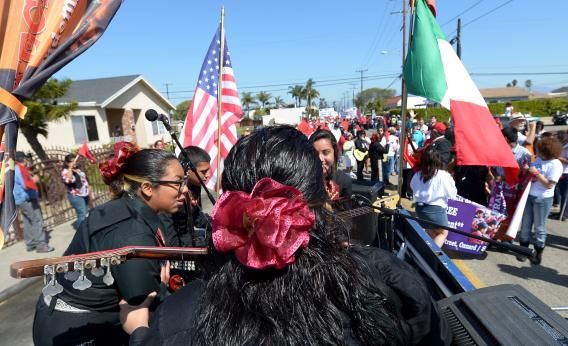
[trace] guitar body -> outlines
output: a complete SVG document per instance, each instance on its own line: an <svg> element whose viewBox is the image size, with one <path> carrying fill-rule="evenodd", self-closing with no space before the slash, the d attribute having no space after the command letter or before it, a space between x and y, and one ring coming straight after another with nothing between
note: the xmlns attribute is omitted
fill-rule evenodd
<svg viewBox="0 0 568 346"><path fill-rule="evenodd" d="M364 152L357 149L355 149L354 152L355 159L358 161L364 161L368 154L368 151Z"/></svg>

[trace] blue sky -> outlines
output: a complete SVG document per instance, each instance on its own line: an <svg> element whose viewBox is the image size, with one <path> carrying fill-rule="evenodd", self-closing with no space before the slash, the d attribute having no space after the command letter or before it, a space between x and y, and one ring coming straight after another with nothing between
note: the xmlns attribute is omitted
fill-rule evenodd
<svg viewBox="0 0 568 346"><path fill-rule="evenodd" d="M390 86L400 90L400 81L390 76L401 72L401 15L389 13L402 10L402 0L304 1L291 0L287 1L235 0L220 1L142 0L125 0L106 32L96 44L56 75L74 80L136 74L143 74L159 91L165 91L168 82L171 102L175 104L191 97L202 62L220 17L220 5L225 4L225 29L239 90L256 93L263 90L292 102L286 91L288 84L304 83L309 77L317 81L316 87L328 103L341 101L345 92L351 97L353 87L357 93L360 85L356 70L367 69L365 75L373 77L364 81L364 88ZM568 24L568 0L535 1L531 0L437 0L438 20L449 39L455 36L456 16L471 7L462 17L462 59L469 72L568 72L566 35ZM532 80L534 91L547 91L568 84L568 74L549 75L472 76L479 87L499 87L516 78L522 86L527 78ZM506 5L480 19L467 23L502 5Z"/></svg>

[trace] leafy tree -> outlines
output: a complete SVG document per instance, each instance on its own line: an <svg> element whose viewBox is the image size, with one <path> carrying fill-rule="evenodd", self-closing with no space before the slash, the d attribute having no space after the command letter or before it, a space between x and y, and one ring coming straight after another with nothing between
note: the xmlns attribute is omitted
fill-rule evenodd
<svg viewBox="0 0 568 346"><path fill-rule="evenodd" d="M242 94L241 101L242 103L245 107L246 116L248 117L249 112L250 110L250 106L251 104L255 104L257 103L254 97L251 92L243 92Z"/></svg>
<svg viewBox="0 0 568 346"><path fill-rule="evenodd" d="M329 106L326 101L325 98L320 98L319 101L319 108L321 109L325 108L328 108Z"/></svg>
<svg viewBox="0 0 568 346"><path fill-rule="evenodd" d="M511 83L512 86L515 87L517 86L518 82L515 78Z"/></svg>
<svg viewBox="0 0 568 346"><path fill-rule="evenodd" d="M288 93L294 98L296 102L295 103L296 107L300 107L302 98L302 89L303 89L301 85L296 85L294 86L290 86L289 89Z"/></svg>
<svg viewBox="0 0 568 346"><path fill-rule="evenodd" d="M531 92L532 82L529 78L529 80L526 80L525 82L525 86L528 90L530 95Z"/></svg>
<svg viewBox="0 0 568 346"><path fill-rule="evenodd" d="M267 103L268 103L272 96L271 94L263 91L260 91L256 96L257 100L261 103L261 108L265 108Z"/></svg>
<svg viewBox="0 0 568 346"><path fill-rule="evenodd" d="M512 87L512 84L511 83L507 83L506 86L507 87Z"/></svg>
<svg viewBox="0 0 568 346"><path fill-rule="evenodd" d="M192 100L186 100L181 102L177 105L175 110L174 110L172 118L175 120L179 120L184 121L187 116L187 114L188 110L191 105Z"/></svg>
<svg viewBox="0 0 568 346"><path fill-rule="evenodd" d="M256 110L255 111L253 116L254 120L260 120L263 118L261 117L268 114L264 108L260 108Z"/></svg>
<svg viewBox="0 0 568 346"><path fill-rule="evenodd" d="M71 111L77 108L77 102L58 105L56 99L64 96L67 92L73 81L67 79L60 81L56 79L49 79L29 100L23 101L28 109L25 118L20 121L20 128L22 133L33 150L41 160L47 160L48 156L38 139L38 135L41 135L47 139L48 133L48 122L68 117Z"/></svg>
<svg viewBox="0 0 568 346"><path fill-rule="evenodd" d="M375 102L377 100L385 100L394 96L397 90L393 89L385 89L376 87L378 88L373 88L365 89L362 93L358 93L355 100L355 104L359 109L363 109L363 105L367 105L371 102Z"/></svg>
<svg viewBox="0 0 568 346"><path fill-rule="evenodd" d="M276 96L275 98L274 96L274 107L277 108L281 108L286 105L285 104L284 100L280 96Z"/></svg>

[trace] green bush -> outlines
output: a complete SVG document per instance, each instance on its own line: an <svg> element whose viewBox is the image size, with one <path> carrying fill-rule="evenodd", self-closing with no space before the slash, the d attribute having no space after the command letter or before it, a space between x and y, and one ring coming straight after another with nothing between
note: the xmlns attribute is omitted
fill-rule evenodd
<svg viewBox="0 0 568 346"><path fill-rule="evenodd" d="M519 112L525 114L529 113L533 116L542 117L546 117L554 115L558 111L568 111L568 98L554 98L552 99L539 99L523 101L513 101L511 103L514 108L514 112ZM435 107L437 108L414 109L417 118L420 117L428 121L430 117L435 116L440 121L444 121L450 119L450 111L440 107ZM505 103L492 103L487 105L492 115L499 115L504 113ZM400 115L400 109L394 109L389 111L389 115Z"/></svg>

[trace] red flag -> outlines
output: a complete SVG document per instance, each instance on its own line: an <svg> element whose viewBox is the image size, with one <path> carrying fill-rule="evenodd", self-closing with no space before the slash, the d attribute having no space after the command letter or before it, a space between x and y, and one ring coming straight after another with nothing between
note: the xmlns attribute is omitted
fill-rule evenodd
<svg viewBox="0 0 568 346"><path fill-rule="evenodd" d="M302 121L298 124L297 129L309 138L314 131L312 127L308 122L306 119L302 119Z"/></svg>
<svg viewBox="0 0 568 346"><path fill-rule="evenodd" d="M219 66L218 62L220 49L220 26L211 43L199 73L197 86L180 135L180 141L184 147L191 146L197 146L207 151L212 159L210 166L211 175L206 185L211 188L215 187L218 173L222 170L223 160L218 170L217 164L218 146L218 100ZM222 75L221 136L221 156L222 160L226 158L230 150L237 140L236 124L242 117L243 113L239 97L229 51L225 38L222 67L223 71Z"/></svg>
<svg viewBox="0 0 568 346"><path fill-rule="evenodd" d="M78 152L78 155L80 155L88 159L92 164L96 163L96 159L92 154L86 142L81 147Z"/></svg>

